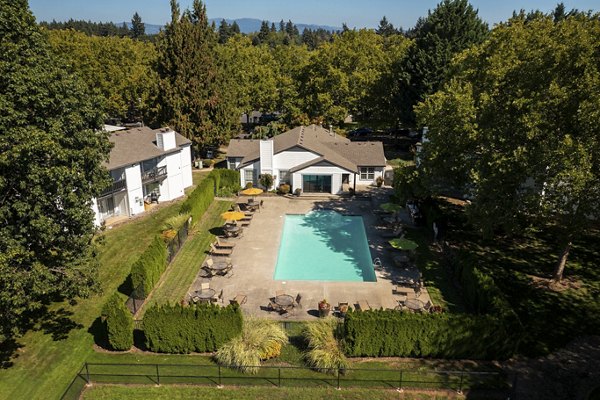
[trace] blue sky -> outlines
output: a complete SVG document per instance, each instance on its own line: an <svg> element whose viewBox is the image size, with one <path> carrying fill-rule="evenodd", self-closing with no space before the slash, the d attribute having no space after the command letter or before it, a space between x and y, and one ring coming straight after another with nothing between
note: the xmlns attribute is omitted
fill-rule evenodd
<svg viewBox="0 0 600 400"><path fill-rule="evenodd" d="M208 16L212 18L238 18L247 17L277 21L290 19L295 22L339 26L345 21L349 27L376 27L383 14L396 26L409 28L414 25L418 17L426 15L428 9L433 9L440 0L205 0ZM30 0L30 7L38 20L66 20L70 18L97 21L111 21L116 22L129 21L136 10L144 22L162 25L170 19L169 0ZM509 18L515 9L551 11L560 0L471 0L471 4L479 10L479 15L491 25ZM576 8L582 10L600 11L600 0L564 0L567 9ZM182 9L190 6L193 0L179 0Z"/></svg>

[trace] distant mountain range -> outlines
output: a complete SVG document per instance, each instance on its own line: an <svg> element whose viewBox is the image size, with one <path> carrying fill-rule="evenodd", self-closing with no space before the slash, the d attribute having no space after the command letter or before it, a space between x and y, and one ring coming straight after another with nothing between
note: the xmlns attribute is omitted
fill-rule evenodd
<svg viewBox="0 0 600 400"><path fill-rule="evenodd" d="M227 23L232 24L235 20L240 28L241 32L246 34L259 31L263 20L252 18L229 19L225 18ZM306 29L316 30L320 28L331 31L337 31L342 29L341 27L337 27L325 25L308 24L296 23L296 25L301 34ZM145 28L146 34L152 35L154 34L158 34L160 30L164 26L153 24L145 23ZM215 23L217 28L223 18L212 18L208 20ZM131 22L123 22L130 28L131 28ZM277 29L279 29L279 22L275 22ZM269 26L270 26L272 22L268 20ZM118 24L120 27L123 23Z"/></svg>

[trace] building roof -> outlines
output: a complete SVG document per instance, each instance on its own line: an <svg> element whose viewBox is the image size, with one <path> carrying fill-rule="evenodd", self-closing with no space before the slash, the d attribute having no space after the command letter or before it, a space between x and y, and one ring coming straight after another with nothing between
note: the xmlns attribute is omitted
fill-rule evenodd
<svg viewBox="0 0 600 400"><path fill-rule="evenodd" d="M274 146L274 155L294 147L300 147L322 156L308 164L294 167L294 170L299 170L318 162L327 161L353 172L358 172L358 166L386 166L382 142L352 142L346 138L335 134L320 126L312 125L307 127L299 126L273 138ZM232 139L229 144L227 156L241 158L240 168L259 159L259 140Z"/></svg>
<svg viewBox="0 0 600 400"><path fill-rule="evenodd" d="M176 148L165 151L159 148L156 143L156 134L170 130L170 128L164 128L153 130L148 127L142 127L121 131L117 131L112 133L109 139L114 145L111 150L108 163L103 164L109 171L126 165L133 164L179 151L181 148L191 144L192 142L175 131Z"/></svg>

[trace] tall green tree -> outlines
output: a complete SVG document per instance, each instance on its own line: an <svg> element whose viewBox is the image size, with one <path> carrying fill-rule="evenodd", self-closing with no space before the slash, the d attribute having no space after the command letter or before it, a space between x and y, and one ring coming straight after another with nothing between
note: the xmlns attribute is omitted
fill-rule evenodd
<svg viewBox="0 0 600 400"><path fill-rule="evenodd" d="M383 16L383 17L380 21L378 28L376 30L377 34L387 37L398 33L398 30L387 20L386 16Z"/></svg>
<svg viewBox="0 0 600 400"><path fill-rule="evenodd" d="M91 201L107 184L107 174L99 164L108 157L109 143L106 135L100 132L102 117L94 97L84 92L69 67L54 57L44 35L37 26L25 0L0 0L0 115L0 260L0 343L21 331L30 316L42 309L43 305L57 299L68 299L87 294L93 286L96 268L91 241L94 230Z"/></svg>
<svg viewBox="0 0 600 400"><path fill-rule="evenodd" d="M475 197L467 212L474 223L490 235L498 228L510 232L519 227L522 219L545 226L550 222L558 227L557 244L561 250L557 257L554 280L561 280L573 241L587 229L600 214L600 69L600 20L597 16L571 16L554 21L553 16L538 16L531 20L521 15L495 28L490 38L481 45L465 52L454 62L452 79L441 91L431 96L416 109L420 123L429 126L428 142L424 145L422 172L431 181L443 181L470 188Z"/></svg>
<svg viewBox="0 0 600 400"><path fill-rule="evenodd" d="M208 23L205 6L200 0L193 0L192 9L181 13L177 0L171 0L172 17L157 41L157 49L158 53L157 70L159 77L159 91L156 108L157 114L156 123L160 125L167 124L199 146L216 145L227 139L230 133L232 116L228 115L230 111L223 107L229 103L222 101L223 94L220 90L215 48L217 41L216 34Z"/></svg>
<svg viewBox="0 0 600 400"><path fill-rule="evenodd" d="M145 25L142 21L141 17L140 16L137 12L135 12L132 18L131 22L132 26L130 31L131 35L132 38L137 39L141 38L145 36Z"/></svg>
<svg viewBox="0 0 600 400"><path fill-rule="evenodd" d="M475 44L482 43L488 32L487 24L480 19L476 10L465 0L444 0L425 18L420 18L411 34L415 41L406 58L400 59L394 68L397 72L398 78L395 91L393 108L397 110L398 119L407 123L414 123L415 118L413 107L428 95L438 90L444 81L452 58L461 51Z"/></svg>
<svg viewBox="0 0 600 400"><path fill-rule="evenodd" d="M90 93L102 96L102 109L107 116L133 122L151 120L150 111L158 90L157 75L153 67L156 60L156 50L154 45L148 42L135 40L127 37L112 37L87 36L83 33L71 30L53 30L48 32L49 41L53 52L63 58L81 78L82 82Z"/></svg>

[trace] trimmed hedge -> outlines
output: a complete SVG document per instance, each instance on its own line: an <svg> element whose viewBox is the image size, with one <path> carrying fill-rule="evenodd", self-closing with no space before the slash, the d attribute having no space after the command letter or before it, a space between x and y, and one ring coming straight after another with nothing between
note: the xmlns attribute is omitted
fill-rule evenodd
<svg viewBox="0 0 600 400"><path fill-rule="evenodd" d="M195 225L199 221L214 199L215 187L215 180L212 171L196 188L189 196L182 205L180 212L182 214L188 214L192 216L192 225Z"/></svg>
<svg viewBox="0 0 600 400"><path fill-rule="evenodd" d="M102 314L105 319L109 346L110 345L113 350L129 350L133 345L133 335L134 325L132 315L125 305L123 300L118 293L114 293L103 307Z"/></svg>
<svg viewBox="0 0 600 400"><path fill-rule="evenodd" d="M221 169L216 169L210 172L219 178L216 181L218 189L229 187L230 188L236 188L240 187L240 174L237 170Z"/></svg>
<svg viewBox="0 0 600 400"><path fill-rule="evenodd" d="M160 278L167 266L167 249L163 240L157 235L153 241L136 262L132 265L131 272L131 277L132 285L134 289L136 298L146 298Z"/></svg>
<svg viewBox="0 0 600 400"><path fill-rule="evenodd" d="M463 314L416 314L387 310L376 310L363 312L348 312L344 322L344 346L346 354L350 356L387 357L391 356L408 357L431 357L456 359L460 358L479 359L507 359L514 353L514 345L509 328L505 326L502 320L490 315L479 316Z"/></svg>
<svg viewBox="0 0 600 400"><path fill-rule="evenodd" d="M242 314L238 306L230 305L226 307L210 304L203 304L192 306L168 305L156 305L150 308L145 314L143 320L146 342L149 349L156 352L173 353L208 352L215 351L224 344L242 332Z"/></svg>

